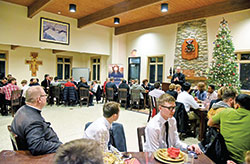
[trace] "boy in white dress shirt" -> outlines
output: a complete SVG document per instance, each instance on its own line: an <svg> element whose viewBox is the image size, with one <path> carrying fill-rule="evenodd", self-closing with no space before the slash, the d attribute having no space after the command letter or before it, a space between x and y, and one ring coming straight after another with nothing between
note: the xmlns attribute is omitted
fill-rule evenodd
<svg viewBox="0 0 250 164"><path fill-rule="evenodd" d="M102 117L98 119L88 126L88 128L84 131L84 135L83 138L92 139L93 139L99 142L101 146L103 151L108 151L108 143L110 138L110 134L109 131L111 127L111 124L119 118L120 105L118 103L114 102L109 102L105 104L104 103L103 110L103 117Z"/></svg>
<svg viewBox="0 0 250 164"><path fill-rule="evenodd" d="M177 130L176 121L176 120L173 116L175 112L175 98L167 94L164 94L159 97L158 103L160 112L154 117L153 117L147 125L145 132L146 141L144 145L144 151L147 152L153 152L160 148L164 148L173 147L179 148L183 150L187 149L190 150L194 151L198 154L201 154L201 151L198 145L193 145L189 146L184 143L180 141ZM166 135L166 127L165 123L167 124L168 128L168 132ZM166 140L167 137L167 142Z"/></svg>

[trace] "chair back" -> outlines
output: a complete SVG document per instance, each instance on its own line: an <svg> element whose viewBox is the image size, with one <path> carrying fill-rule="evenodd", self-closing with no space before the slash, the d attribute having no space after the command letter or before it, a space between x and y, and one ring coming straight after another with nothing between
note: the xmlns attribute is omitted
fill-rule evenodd
<svg viewBox="0 0 250 164"><path fill-rule="evenodd" d="M87 107L89 104L89 89L88 88L80 87L79 90L79 96L80 106L82 106L82 100L86 99L87 101Z"/></svg>
<svg viewBox="0 0 250 164"><path fill-rule="evenodd" d="M54 97L59 99L60 97L61 88L57 86L55 86L53 90L53 93Z"/></svg>
<svg viewBox="0 0 250 164"><path fill-rule="evenodd" d="M15 90L11 92L11 100L10 98L11 102L11 106L20 106L21 104L21 92L23 91L19 90Z"/></svg>
<svg viewBox="0 0 250 164"><path fill-rule="evenodd" d="M18 146L18 142L17 144L18 140L18 136L11 130L11 126L9 125L8 124L7 128L9 132L11 141L12 142L13 150L17 151L18 149L19 151Z"/></svg>
<svg viewBox="0 0 250 164"><path fill-rule="evenodd" d="M131 98L130 96L131 100L130 109L131 111L134 106L136 106L139 110L140 106L140 97L141 99L140 94L141 91L140 90L132 89L131 92Z"/></svg>
<svg viewBox="0 0 250 164"><path fill-rule="evenodd" d="M61 95L60 97L61 93L61 87L57 86L50 86L49 91L49 97L51 105L54 104L54 98L56 98L57 104L58 106L60 101Z"/></svg>
<svg viewBox="0 0 250 164"><path fill-rule="evenodd" d="M22 95L21 97L22 93L22 90L15 90L11 92L11 100L10 98L11 105L10 103L11 109L12 117L14 117L14 114L17 109L22 105Z"/></svg>
<svg viewBox="0 0 250 164"><path fill-rule="evenodd" d="M155 116L158 112L159 111L158 108L157 98L149 95L149 103L150 109L149 107L150 112L149 110L148 122L149 122L150 118Z"/></svg>
<svg viewBox="0 0 250 164"><path fill-rule="evenodd" d="M118 97L119 101L126 101L127 99L127 93L128 93L127 89L123 88L119 88L118 91Z"/></svg>
<svg viewBox="0 0 250 164"><path fill-rule="evenodd" d="M96 100L97 104L99 100L100 102L102 95L102 90L100 86L101 85L98 85L96 93Z"/></svg>
<svg viewBox="0 0 250 164"><path fill-rule="evenodd" d="M139 148L139 152L143 152L143 145L146 141L145 132L145 128L147 127L138 127L137 129L138 143ZM142 138L143 136L143 140Z"/></svg>
<svg viewBox="0 0 250 164"><path fill-rule="evenodd" d="M114 89L112 88L106 88L106 103L108 99L108 101L113 101L114 99Z"/></svg>
<svg viewBox="0 0 250 164"><path fill-rule="evenodd" d="M131 100L134 101L140 101L140 93L141 91L140 90L132 89L131 92Z"/></svg>
<svg viewBox="0 0 250 164"><path fill-rule="evenodd" d="M89 89L87 88L80 87L79 91L79 95L80 99L84 98L88 98L89 96Z"/></svg>

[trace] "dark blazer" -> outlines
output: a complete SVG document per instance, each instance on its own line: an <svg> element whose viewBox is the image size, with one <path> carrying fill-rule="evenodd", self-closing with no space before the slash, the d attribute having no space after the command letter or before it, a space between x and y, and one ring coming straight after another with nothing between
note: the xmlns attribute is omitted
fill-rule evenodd
<svg viewBox="0 0 250 164"><path fill-rule="evenodd" d="M17 134L21 141L24 150L29 150L32 154L33 155L38 155L52 153L56 152L57 148L62 144L54 131L50 126L50 123L45 121L43 117L41 115L41 111L32 107L25 105L19 109L14 118L11 125L11 128L14 133Z"/></svg>
<svg viewBox="0 0 250 164"><path fill-rule="evenodd" d="M171 83L178 84L180 84L182 86L185 82L185 75L181 73L175 73L172 78L171 81ZM174 81L174 80L177 76L179 80L180 81Z"/></svg>
<svg viewBox="0 0 250 164"><path fill-rule="evenodd" d="M177 100L178 93L176 91L172 90L168 90L167 92L166 90L166 93L172 96Z"/></svg>
<svg viewBox="0 0 250 164"><path fill-rule="evenodd" d="M122 88L127 89L129 95L129 91L130 87L127 85L129 84L123 83L122 82L119 86L119 88Z"/></svg>
<svg viewBox="0 0 250 164"><path fill-rule="evenodd" d="M188 124L188 116L186 111L185 108L184 104L180 102L176 102L176 106L174 116L176 120L177 126L177 128L178 132L185 133L187 132Z"/></svg>
<svg viewBox="0 0 250 164"><path fill-rule="evenodd" d="M154 88L154 86L151 86L151 84L149 82L147 86L143 84L140 85L146 90L152 91Z"/></svg>
<svg viewBox="0 0 250 164"><path fill-rule="evenodd" d="M91 87L87 84L87 81L86 83L80 82L78 84L78 88L82 87L87 88Z"/></svg>
<svg viewBox="0 0 250 164"><path fill-rule="evenodd" d="M113 88L115 94L118 90L116 84L111 82L109 82L106 84L106 88Z"/></svg>
<svg viewBox="0 0 250 164"><path fill-rule="evenodd" d="M45 89L50 86L50 81L45 79L41 82L41 87L42 85ZM48 81L48 82L47 83L47 81Z"/></svg>

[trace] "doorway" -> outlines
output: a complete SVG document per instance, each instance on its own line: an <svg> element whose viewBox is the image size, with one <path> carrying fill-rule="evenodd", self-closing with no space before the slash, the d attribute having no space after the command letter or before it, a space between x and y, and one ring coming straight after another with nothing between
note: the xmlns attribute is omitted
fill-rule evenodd
<svg viewBox="0 0 250 164"><path fill-rule="evenodd" d="M128 60L128 81L132 80L133 79L138 79L139 82L140 80L140 71L141 57L129 57Z"/></svg>

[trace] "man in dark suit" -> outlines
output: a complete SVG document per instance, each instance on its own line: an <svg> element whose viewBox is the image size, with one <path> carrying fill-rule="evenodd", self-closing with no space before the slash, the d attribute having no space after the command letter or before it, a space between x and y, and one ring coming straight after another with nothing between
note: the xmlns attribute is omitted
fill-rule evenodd
<svg viewBox="0 0 250 164"><path fill-rule="evenodd" d="M118 97L118 89L115 83L114 82L114 78L110 78L110 80L106 85L106 90L107 92L107 88L113 88L114 94L114 101L117 101Z"/></svg>
<svg viewBox="0 0 250 164"><path fill-rule="evenodd" d="M80 82L78 84L78 91L81 87L85 88L90 89L90 87L87 82L85 78L84 77L80 77ZM90 90L89 92L89 106L94 106L93 101L93 96L94 96L92 92Z"/></svg>
<svg viewBox="0 0 250 164"><path fill-rule="evenodd" d="M44 89L47 94L48 92L48 90L50 85L49 74L45 74L44 79L41 83L41 85Z"/></svg>
<svg viewBox="0 0 250 164"><path fill-rule="evenodd" d="M126 82L126 80L122 80L122 82L119 86L119 88L123 89L127 89L127 102L126 107L130 106L129 105L130 100L130 96L129 92L130 88Z"/></svg>
<svg viewBox="0 0 250 164"><path fill-rule="evenodd" d="M50 123L45 121L43 117L41 116L41 112L42 108L46 105L46 100L47 96L45 92L41 86L31 86L26 92L26 105L22 106L18 111L15 116L11 125L11 129L21 140L22 150L28 150L34 155L38 155L52 153L56 152L57 148L62 144L54 131L50 126Z"/></svg>
<svg viewBox="0 0 250 164"><path fill-rule="evenodd" d="M181 73L181 67L178 66L176 69L177 72L174 74L171 80L171 83L178 84L180 84L182 87L185 82L185 75Z"/></svg>

